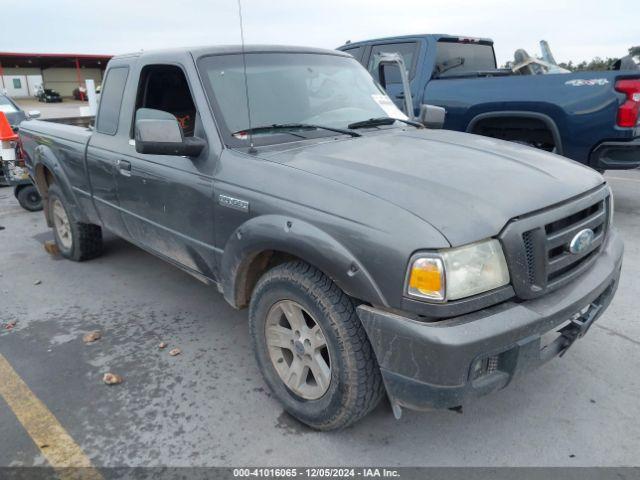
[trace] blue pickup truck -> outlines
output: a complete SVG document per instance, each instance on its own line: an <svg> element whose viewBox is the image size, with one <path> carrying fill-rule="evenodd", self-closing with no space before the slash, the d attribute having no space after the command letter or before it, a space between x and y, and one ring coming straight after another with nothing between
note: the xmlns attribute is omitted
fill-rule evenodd
<svg viewBox="0 0 640 480"><path fill-rule="evenodd" d="M418 116L422 105L427 104L445 108L446 112L443 128L523 143L560 154L599 170L636 168L640 166L640 71L595 71L566 74L518 75L507 69L498 69L492 40L433 34L423 34L370 40L345 44L337 49L350 53L379 80L379 60L382 53L400 53L406 66L413 102L414 114ZM385 72L385 87L391 98L402 108L405 94L400 73L396 67Z"/></svg>

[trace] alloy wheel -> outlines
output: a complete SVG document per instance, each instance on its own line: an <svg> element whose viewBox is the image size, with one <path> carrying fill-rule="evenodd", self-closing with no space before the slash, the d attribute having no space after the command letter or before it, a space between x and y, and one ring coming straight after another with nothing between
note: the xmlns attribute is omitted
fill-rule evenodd
<svg viewBox="0 0 640 480"><path fill-rule="evenodd" d="M60 242L65 249L70 249L72 246L72 235L71 228L68 216L61 202L56 197L53 201L53 207L52 209L54 225Z"/></svg>
<svg viewBox="0 0 640 480"><path fill-rule="evenodd" d="M269 311L265 325L265 333L269 356L274 367L284 384L295 394L307 400L316 400L322 397L328 390L331 380L331 361L325 335L317 321L297 302L290 300L282 300L273 305Z"/></svg>

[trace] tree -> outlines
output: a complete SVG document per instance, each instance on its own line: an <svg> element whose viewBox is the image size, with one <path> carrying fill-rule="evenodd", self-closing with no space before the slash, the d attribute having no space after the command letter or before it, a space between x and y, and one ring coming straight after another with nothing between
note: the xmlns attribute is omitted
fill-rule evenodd
<svg viewBox="0 0 640 480"><path fill-rule="evenodd" d="M608 57L604 59L596 57L589 61L583 61L575 65L571 60L567 63L559 63L560 67L567 69L573 72L586 70L591 71L599 71L608 70L612 69L614 63L618 61L618 58L612 58Z"/></svg>

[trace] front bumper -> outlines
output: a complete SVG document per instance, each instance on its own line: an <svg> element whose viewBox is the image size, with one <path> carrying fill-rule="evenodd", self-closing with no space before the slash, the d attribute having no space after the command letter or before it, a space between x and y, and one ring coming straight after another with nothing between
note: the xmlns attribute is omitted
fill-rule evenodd
<svg viewBox="0 0 640 480"><path fill-rule="evenodd" d="M623 254L623 244L615 230L611 230L609 237L594 264L575 281L542 297L522 302L508 301L474 313L435 322L423 322L399 314L362 305L358 307L358 313L375 351L389 397L394 405L420 410L461 406L466 400L504 388L516 376L533 369L554 357L563 354L573 341L582 336L609 305L617 289ZM554 342L541 344L541 339L558 330Z"/></svg>
<svg viewBox="0 0 640 480"><path fill-rule="evenodd" d="M590 166L596 169L602 170L619 169L631 169L640 167L640 137L630 141L620 141L616 142L612 141L604 142L598 145L591 154L590 159Z"/></svg>

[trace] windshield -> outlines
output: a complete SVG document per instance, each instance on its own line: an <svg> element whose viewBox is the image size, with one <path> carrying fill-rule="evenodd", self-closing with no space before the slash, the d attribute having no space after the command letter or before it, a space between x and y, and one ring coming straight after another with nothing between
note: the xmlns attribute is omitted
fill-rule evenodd
<svg viewBox="0 0 640 480"><path fill-rule="evenodd" d="M496 62L493 47L491 44L476 42L464 43L440 40L437 45L436 64L436 75L441 78L452 76L457 76L484 71L496 70Z"/></svg>
<svg viewBox="0 0 640 480"><path fill-rule="evenodd" d="M14 113L19 111L16 107L8 98L0 96L0 112L7 113Z"/></svg>
<svg viewBox="0 0 640 480"><path fill-rule="evenodd" d="M251 122L248 116L242 54L208 56L199 60L198 66L209 97L225 132L228 145L246 145L246 138L231 134L253 128L272 125L293 124L307 124L346 129L349 124L377 117L390 116L397 118L406 118L391 101L363 67L353 58L334 55L298 53L247 53L246 58L247 82ZM266 131L255 134L253 140L256 145L299 140L301 135L295 136L282 131ZM314 132L304 132L304 137L336 135L330 131L318 130Z"/></svg>

